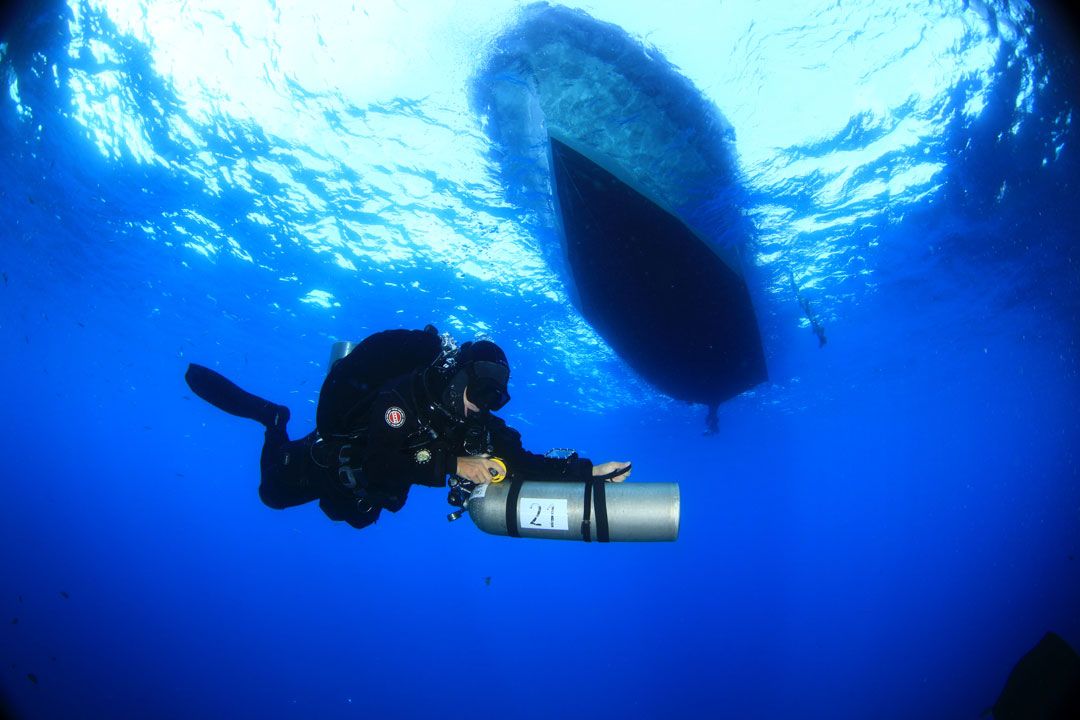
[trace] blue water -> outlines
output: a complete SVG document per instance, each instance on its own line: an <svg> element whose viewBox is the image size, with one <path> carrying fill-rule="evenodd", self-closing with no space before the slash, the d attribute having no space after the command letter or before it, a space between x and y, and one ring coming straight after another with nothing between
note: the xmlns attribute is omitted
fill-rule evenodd
<svg viewBox="0 0 1080 720"><path fill-rule="evenodd" d="M1012 665L1050 629L1080 648L1080 415L1077 105L1076 42L1058 20L1021 3L798 3L782 12L759 3L587 3L588 16L617 27L645 50L606 60L633 88L660 62L683 74L687 101L712 103L731 126L751 236L741 249L765 342L771 381L721 407L719 435L703 437L704 409L666 400L633 374L579 315L551 249L550 198L534 180L528 145L498 132L473 103L492 48L505 47L524 11L518 2L371 3L316 12L302 5L71 1L10 36L0 61L0 238L0 454L0 694L16 717L466 718L477 717L969 718L992 705ZM597 461L632 459L635 481L679 480L683 496L681 534L676 544L602 545L503 539L445 519L445 493L417 487L405 509L362 532L330 522L313 506L273 512L256 497L261 429L194 400L181 379L188 361L206 364L292 409L294 437L309 430L331 342L431 322L463 339L486 333L505 346L514 368L507 417L534 451L571 446ZM672 138L639 136L640 159L662 156ZM825 328L829 344L820 349L799 299ZM676 182L670 167L653 180Z"/></svg>

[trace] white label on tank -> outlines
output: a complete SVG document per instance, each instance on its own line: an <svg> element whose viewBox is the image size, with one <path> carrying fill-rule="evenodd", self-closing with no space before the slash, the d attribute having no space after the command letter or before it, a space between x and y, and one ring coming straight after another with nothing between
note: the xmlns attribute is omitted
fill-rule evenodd
<svg viewBox="0 0 1080 720"><path fill-rule="evenodd" d="M474 489L471 494L469 498L476 499L483 498L486 494L488 486L487 484L481 484Z"/></svg>
<svg viewBox="0 0 1080 720"><path fill-rule="evenodd" d="M568 530L567 499L532 498L522 497L519 501L519 525L521 529L552 530Z"/></svg>

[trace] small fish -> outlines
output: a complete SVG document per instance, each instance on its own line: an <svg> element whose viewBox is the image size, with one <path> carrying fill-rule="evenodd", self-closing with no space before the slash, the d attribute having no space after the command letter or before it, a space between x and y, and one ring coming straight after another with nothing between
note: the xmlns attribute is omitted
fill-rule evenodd
<svg viewBox="0 0 1080 720"><path fill-rule="evenodd" d="M60 595L65 599L69 599L70 598L69 594L65 591L60 591Z"/></svg>
<svg viewBox="0 0 1080 720"><path fill-rule="evenodd" d="M11 620L11 625L15 625L19 623L19 619L20 618L16 617L15 618Z"/></svg>
<svg viewBox="0 0 1080 720"><path fill-rule="evenodd" d="M491 584L492 579L489 575L484 578L485 584L486 586L490 586Z"/></svg>
<svg viewBox="0 0 1080 720"><path fill-rule="evenodd" d="M2 277L3 283L5 287L8 285L8 274L5 272L1 273Z"/></svg>
<svg viewBox="0 0 1080 720"><path fill-rule="evenodd" d="M36 685L37 683L38 685L38 678L32 673L28 673L26 677L31 682Z"/></svg>
<svg viewBox="0 0 1080 720"><path fill-rule="evenodd" d="M77 321L77 325L81 328L85 328L85 327L84 323Z"/></svg>
<svg viewBox="0 0 1080 720"><path fill-rule="evenodd" d="M18 598L18 602L21 603L23 602L23 596L19 595Z"/></svg>

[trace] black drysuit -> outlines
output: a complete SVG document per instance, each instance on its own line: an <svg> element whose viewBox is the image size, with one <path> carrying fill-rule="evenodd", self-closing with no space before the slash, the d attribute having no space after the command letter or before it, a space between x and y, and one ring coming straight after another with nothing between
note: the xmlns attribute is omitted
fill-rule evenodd
<svg viewBox="0 0 1080 720"><path fill-rule="evenodd" d="M334 364L322 388L317 411L317 430L300 440L290 442L283 427L268 428L261 460L260 498L271 508L285 508L317 500L328 517L362 528L375 522L383 508L395 512L404 505L412 484L443 488L448 475L455 473L458 456L487 454L505 460L509 476L529 480L586 480L592 473L592 463L585 459L553 459L524 450L520 434L491 413L470 414L466 421L455 420L435 408L424 378L431 363L442 351L439 336L425 331L391 330L368 337L354 352ZM366 383L371 377L393 377L376 388Z"/></svg>

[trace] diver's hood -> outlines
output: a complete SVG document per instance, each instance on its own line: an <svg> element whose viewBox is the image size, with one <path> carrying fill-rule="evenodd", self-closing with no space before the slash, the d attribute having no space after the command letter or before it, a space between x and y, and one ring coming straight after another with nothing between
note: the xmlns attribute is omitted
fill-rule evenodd
<svg viewBox="0 0 1080 720"><path fill-rule="evenodd" d="M462 421L466 418L465 407L465 396L467 388L470 402L479 407L481 412L493 412L505 406L510 399L507 389L510 371L505 353L494 342L483 340L464 343L452 358L445 359L440 367L433 367L428 370L427 386L432 403L455 420Z"/></svg>

